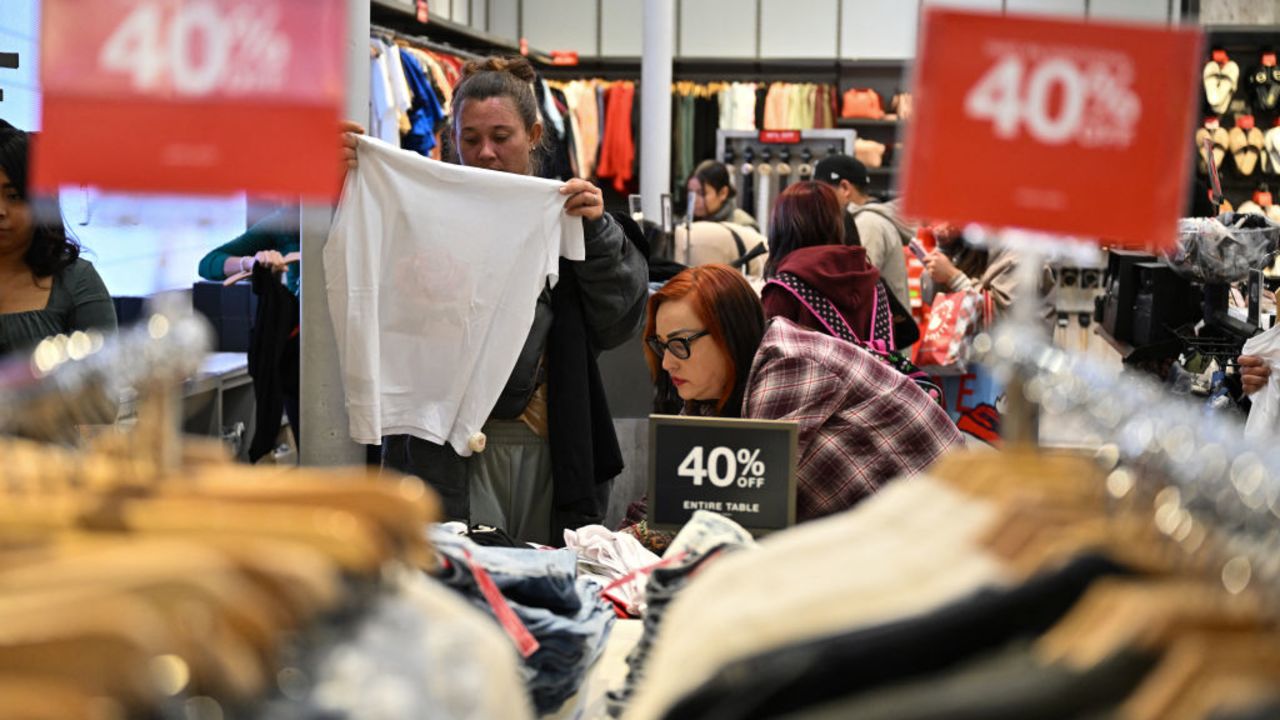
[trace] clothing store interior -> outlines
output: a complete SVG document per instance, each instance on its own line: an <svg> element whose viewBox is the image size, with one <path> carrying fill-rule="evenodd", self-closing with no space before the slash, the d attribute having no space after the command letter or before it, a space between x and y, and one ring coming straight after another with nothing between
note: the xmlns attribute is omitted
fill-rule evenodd
<svg viewBox="0 0 1280 720"><path fill-rule="evenodd" d="M94 0L0 0L0 716L7 720L980 719L1280 719L1280 441L1280 0Z"/></svg>

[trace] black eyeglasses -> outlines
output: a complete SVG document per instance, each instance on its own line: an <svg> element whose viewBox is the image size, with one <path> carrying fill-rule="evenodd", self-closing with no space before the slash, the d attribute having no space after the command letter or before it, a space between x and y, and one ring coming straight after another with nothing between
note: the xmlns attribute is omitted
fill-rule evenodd
<svg viewBox="0 0 1280 720"><path fill-rule="evenodd" d="M660 359L668 349L677 358L683 360L689 359L691 352L691 343L695 340L711 334L706 330L684 337L673 338L665 342L661 341L656 335L645 339L649 347Z"/></svg>

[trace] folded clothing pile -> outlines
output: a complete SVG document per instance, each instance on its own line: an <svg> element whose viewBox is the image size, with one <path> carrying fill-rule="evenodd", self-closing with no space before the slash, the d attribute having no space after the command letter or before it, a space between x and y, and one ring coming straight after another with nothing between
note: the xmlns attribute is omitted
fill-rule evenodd
<svg viewBox="0 0 1280 720"><path fill-rule="evenodd" d="M649 572L661 559L647 549L631 534L611 531L601 525L590 525L575 530L564 530L565 547L578 553L578 569L580 576L597 580L605 587L604 596L618 607L619 611L629 617L639 617L643 611L644 588Z"/></svg>
<svg viewBox="0 0 1280 720"><path fill-rule="evenodd" d="M497 620L523 658L522 673L538 714L553 713L578 691L588 670L600 656L616 617L612 604L601 596L602 586L595 580L577 576L577 554L572 549L542 550L480 546L466 538L433 529L431 539L442 559L439 579Z"/></svg>

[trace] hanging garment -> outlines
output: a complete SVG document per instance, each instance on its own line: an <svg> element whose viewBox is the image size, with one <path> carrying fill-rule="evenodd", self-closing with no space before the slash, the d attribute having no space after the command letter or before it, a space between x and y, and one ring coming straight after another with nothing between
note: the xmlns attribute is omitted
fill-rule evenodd
<svg viewBox="0 0 1280 720"><path fill-rule="evenodd" d="M539 81L534 84L535 97L538 103L544 127L543 141L536 151L536 173L539 177L566 181L575 177L572 158L572 145L571 128L565 121L554 95L544 82ZM550 116L550 112L556 112L555 117Z"/></svg>
<svg viewBox="0 0 1280 720"><path fill-rule="evenodd" d="M714 98L699 96L694 101L693 126L693 148L694 166L703 161L715 158L717 133L718 126L716 102Z"/></svg>
<svg viewBox="0 0 1280 720"><path fill-rule="evenodd" d="M252 273L252 290L258 297L257 311L251 334L247 360L249 373L253 381L256 427L249 451L250 462L256 462L275 448L280 429L280 420L285 408L286 398L298 398L300 349L298 298L281 281L281 277L264 264L255 264ZM296 426L293 430L296 441L300 435ZM290 417L291 424L296 418Z"/></svg>
<svg viewBox="0 0 1280 720"><path fill-rule="evenodd" d="M544 116L554 128L557 134L563 136L565 132L565 118L553 101L550 88L544 78L539 77L536 81L541 108Z"/></svg>
<svg viewBox="0 0 1280 720"><path fill-rule="evenodd" d="M632 179L635 150L631 119L635 96L634 84L627 82L615 83L607 92L607 108L604 114L605 129L597 171L598 178L611 181L615 191L625 193Z"/></svg>
<svg viewBox="0 0 1280 720"><path fill-rule="evenodd" d="M582 222L564 215L560 183L425 160L364 136L358 138L359 168L349 172L324 255L328 291L339 351L352 439L376 445L383 435L407 434L440 444L447 442L461 456L483 448L470 444L497 402L532 325L536 301L545 286L557 282L560 255L575 261L585 259Z"/></svg>
<svg viewBox="0 0 1280 720"><path fill-rule="evenodd" d="M371 60L370 91L370 109L368 121L368 130L369 134L397 147L400 141L400 127L397 113L396 98L388 68L388 59L397 60L394 64L399 65L398 54L391 56L392 50L379 41L373 40L370 45L374 54Z"/></svg>
<svg viewBox="0 0 1280 720"><path fill-rule="evenodd" d="M733 129L756 130L758 126L756 121L757 91L757 85L750 83L734 84L734 114Z"/></svg>
<svg viewBox="0 0 1280 720"><path fill-rule="evenodd" d="M402 48L400 54L404 73L413 94L413 103L409 113L411 128L405 135L401 143L403 148L427 156L437 143L435 135L436 126L444 120L446 115L432 86L417 58Z"/></svg>
<svg viewBox="0 0 1280 720"><path fill-rule="evenodd" d="M566 96L577 121L576 131L579 139L577 150L578 156L579 172L584 179L594 177L597 157L601 138L595 87L589 82L574 81L566 90Z"/></svg>
<svg viewBox="0 0 1280 720"><path fill-rule="evenodd" d="M399 48L392 44L383 43L386 55L386 67L393 99L396 110L397 122L401 136L409 131L411 127L409 112L413 104L413 95L402 62L395 62L399 57ZM399 135L393 143L399 147L400 141Z"/></svg>
<svg viewBox="0 0 1280 720"><path fill-rule="evenodd" d="M452 97L452 90L454 83L450 81L439 58L433 54L416 48L410 48L419 61L430 80L443 109L448 112Z"/></svg>
<svg viewBox="0 0 1280 720"><path fill-rule="evenodd" d="M765 103L764 130L776 130L787 129L788 120L787 116L788 106L788 86L781 83L775 83L769 87Z"/></svg>
<svg viewBox="0 0 1280 720"><path fill-rule="evenodd" d="M580 149L581 141L581 131L577 116L573 112L567 92L560 88L552 88L552 95L558 108L566 120L566 135L569 154L569 163L575 177L582 178L586 177L582 172L581 153Z"/></svg>

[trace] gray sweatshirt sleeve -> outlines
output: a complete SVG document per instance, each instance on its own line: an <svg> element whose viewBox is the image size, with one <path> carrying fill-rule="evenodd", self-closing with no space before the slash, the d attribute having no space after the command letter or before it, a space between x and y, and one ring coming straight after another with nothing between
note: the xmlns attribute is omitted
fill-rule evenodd
<svg viewBox="0 0 1280 720"><path fill-rule="evenodd" d="M617 347L635 335L642 325L647 297L648 268L646 259L626 237L622 227L606 213L599 221L584 221L585 247L586 260L573 263L582 291L586 322L593 345L601 350Z"/></svg>

